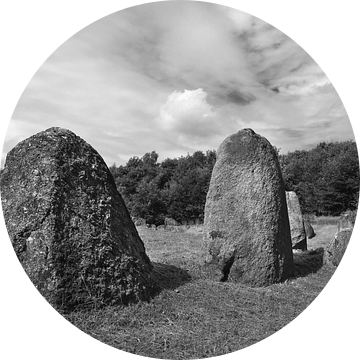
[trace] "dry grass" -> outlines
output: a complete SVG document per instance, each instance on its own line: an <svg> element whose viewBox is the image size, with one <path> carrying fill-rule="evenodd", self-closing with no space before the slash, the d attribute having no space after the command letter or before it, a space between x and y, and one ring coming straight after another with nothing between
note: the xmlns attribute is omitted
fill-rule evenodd
<svg viewBox="0 0 360 360"><path fill-rule="evenodd" d="M325 225L313 224L317 236L309 241L310 251L294 254L296 269L296 277L283 283L263 288L250 288L236 283L220 283L207 278L203 275L199 262L201 243L201 227L179 229L175 231L138 228L139 233L144 242L149 256L154 264L154 275L160 283L163 290L148 303L140 303L126 307L111 307L96 311L72 313L64 316L76 326L97 339L116 348L136 354L150 357L172 359L192 359L216 356L232 352L251 345L269 336L286 325L302 312L315 298L327 283L334 272L334 268L328 265L323 265L321 247L327 246L333 235L333 225Z"/></svg>
<svg viewBox="0 0 360 360"><path fill-rule="evenodd" d="M332 225L337 225L340 217L338 216L320 216L316 217L313 217L310 221L314 228L314 224L315 226Z"/></svg>
<svg viewBox="0 0 360 360"><path fill-rule="evenodd" d="M313 227L316 234L314 238L308 240L308 249L315 249L321 247L325 249L334 236L338 229L338 225L339 217L330 217L327 220L326 217L319 217L314 219L311 223Z"/></svg>

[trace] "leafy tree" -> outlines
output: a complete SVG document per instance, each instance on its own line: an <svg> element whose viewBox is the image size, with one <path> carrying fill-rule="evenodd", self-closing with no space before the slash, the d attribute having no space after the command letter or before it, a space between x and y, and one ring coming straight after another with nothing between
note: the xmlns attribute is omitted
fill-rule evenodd
<svg viewBox="0 0 360 360"><path fill-rule="evenodd" d="M322 181L321 185L322 193L322 204L325 212L333 214L339 214L348 209L354 210L357 206L358 195L359 191L359 169L357 152L355 144L356 143L344 142L342 143L334 143L328 144L326 149L328 156L322 167Z"/></svg>
<svg viewBox="0 0 360 360"><path fill-rule="evenodd" d="M323 142L317 145L314 149L290 152L285 155L280 155L280 162L282 169L286 190L290 190L295 191L298 195L303 212L308 213L331 215L337 215L348 209L353 210L357 208L359 188L359 163L356 145L354 141L345 141L341 142Z"/></svg>
<svg viewBox="0 0 360 360"><path fill-rule="evenodd" d="M131 157L125 166L112 165L110 169L113 174L116 185L122 196L132 216L145 218L148 223L162 224L166 217L171 217L180 222L203 221L205 203L212 172L216 159L216 152L212 150L205 153L200 151L175 159L166 159L159 164L158 159L158 154L154 151L147 153L142 157ZM359 192L359 168L358 155L355 142L351 141L340 142L320 143L313 150L298 150L284 154L280 154L280 149L275 147L283 175L286 191L296 191L299 198L303 213L336 215L348 209L353 210L357 208Z"/></svg>
<svg viewBox="0 0 360 360"><path fill-rule="evenodd" d="M132 206L131 211L132 215L136 217L140 217L145 219L147 223L152 224L159 225L164 223L164 219L166 214L166 207L163 195L162 190L160 190L156 181L147 181L145 177L138 185L136 193L132 196Z"/></svg>
<svg viewBox="0 0 360 360"><path fill-rule="evenodd" d="M216 156L215 151L209 151L205 153L198 151L191 155L178 159L178 165L174 172L174 175L169 185L168 200L168 214L179 222L189 221L193 222L197 220L203 220L206 197L211 177L212 170L215 163Z"/></svg>
<svg viewBox="0 0 360 360"><path fill-rule="evenodd" d="M203 219L204 208L213 166L216 160L216 151L209 151L205 153L198 151L191 155L174 159L166 159L158 164L158 154L153 150L151 153L146 153L142 158L132 157L125 166L121 166L117 168L114 164L110 169L114 176L117 187L123 198L132 216L144 218L149 223L160 224L164 222L165 217L171 217L180 222L194 221Z"/></svg>

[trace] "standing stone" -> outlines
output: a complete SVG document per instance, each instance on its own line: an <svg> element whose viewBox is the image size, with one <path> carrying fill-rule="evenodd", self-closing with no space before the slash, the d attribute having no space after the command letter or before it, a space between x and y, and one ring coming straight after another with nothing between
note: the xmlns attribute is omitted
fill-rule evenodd
<svg viewBox="0 0 360 360"><path fill-rule="evenodd" d="M175 219L167 217L165 217L164 222L165 227L172 226L178 226L180 225Z"/></svg>
<svg viewBox="0 0 360 360"><path fill-rule="evenodd" d="M21 142L7 154L6 164L1 179L1 194L3 211L8 232L15 251L26 272L42 295L57 309L68 310L89 306L126 303L149 298L151 291L150 275L152 267L143 245L121 196L117 190L112 175L102 158L90 145L70 131L59 128L50 128Z"/></svg>
<svg viewBox="0 0 360 360"><path fill-rule="evenodd" d="M307 242L306 235L303 218L298 197L294 191L286 192L286 198L289 218L291 235L292 245L292 249L307 250Z"/></svg>
<svg viewBox="0 0 360 360"><path fill-rule="evenodd" d="M342 230L343 229L353 229L355 223L356 215L356 211L353 211L349 210L344 212L340 215L340 218L338 224L338 231Z"/></svg>
<svg viewBox="0 0 360 360"><path fill-rule="evenodd" d="M307 239L310 239L316 236L316 234L311 224L309 219L305 219L304 217L304 226Z"/></svg>
<svg viewBox="0 0 360 360"><path fill-rule="evenodd" d="M145 226L146 224L146 220L142 218L137 218L139 219L136 219L135 223L134 221L135 226Z"/></svg>
<svg viewBox="0 0 360 360"><path fill-rule="evenodd" d="M334 266L338 266L343 257L344 254L346 250L352 234L352 228L345 228L340 230L335 234L335 235L326 250L325 258L326 257L326 262L331 262Z"/></svg>
<svg viewBox="0 0 360 360"><path fill-rule="evenodd" d="M204 226L203 251L203 260L211 276L221 281L230 280L254 286L264 286L283 281L293 275L293 261L289 222L286 204L284 185L276 153L271 144L265 139L250 129L244 129L224 140L217 152L217 159L214 167L206 200Z"/></svg>
<svg viewBox="0 0 360 360"><path fill-rule="evenodd" d="M327 248L325 256L327 261L332 263L334 266L338 266L343 257L346 250L351 237L356 217L356 211L348 210L340 215L338 226L338 230L330 243Z"/></svg>

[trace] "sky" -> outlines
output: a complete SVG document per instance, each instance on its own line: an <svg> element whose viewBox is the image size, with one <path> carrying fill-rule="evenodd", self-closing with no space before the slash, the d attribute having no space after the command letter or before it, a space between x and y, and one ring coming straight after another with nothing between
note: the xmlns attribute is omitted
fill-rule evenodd
<svg viewBox="0 0 360 360"><path fill-rule="evenodd" d="M89 25L66 41L42 64L25 89L14 111L6 134L2 157L2 163L7 152L19 142L36 133L55 126L69 129L84 139L100 153L108 165L124 165L132 155L140 157L154 150L160 155L159 160L187 155L199 150L215 150L225 138L243 128L251 128L284 152L311 148L322 141L337 141L355 139L350 122L341 100L329 79L308 53L284 33L258 18L229 7L209 3L181 1L165 1L132 7L109 15Z"/></svg>

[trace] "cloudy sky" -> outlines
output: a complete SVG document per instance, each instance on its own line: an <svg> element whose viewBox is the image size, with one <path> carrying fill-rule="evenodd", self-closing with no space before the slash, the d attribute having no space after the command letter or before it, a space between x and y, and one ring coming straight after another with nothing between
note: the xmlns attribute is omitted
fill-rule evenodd
<svg viewBox="0 0 360 360"><path fill-rule="evenodd" d="M216 149L225 137L243 128L250 127L285 152L313 147L321 141L345 140L354 138L349 119L336 91L322 70L304 50L282 32L257 18L227 7L202 2L172 1L147 4L123 10L103 18L80 31L58 48L38 70L22 94L9 124L2 157L20 141L38 132L53 126L68 128L91 144L103 157L108 164L124 165L131 156L140 156L155 149L160 155L160 160L169 157L177 157L199 150Z"/></svg>

